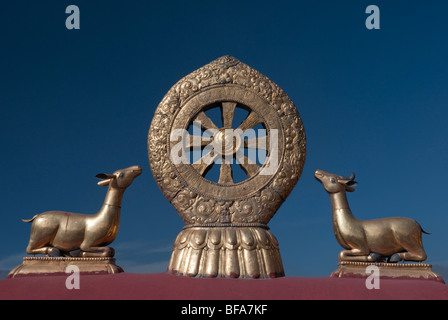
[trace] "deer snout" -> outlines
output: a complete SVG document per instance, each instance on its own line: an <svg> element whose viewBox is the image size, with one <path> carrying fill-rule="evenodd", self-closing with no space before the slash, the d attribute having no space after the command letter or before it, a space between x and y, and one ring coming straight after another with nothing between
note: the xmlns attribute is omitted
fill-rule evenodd
<svg viewBox="0 0 448 320"><path fill-rule="evenodd" d="M134 171L135 176L139 176L142 172L142 168L138 165L137 165L127 168L132 171L133 173Z"/></svg>
<svg viewBox="0 0 448 320"><path fill-rule="evenodd" d="M324 176L323 171L318 169L318 170L315 171L314 176L317 180L321 181L321 180L323 177Z"/></svg>

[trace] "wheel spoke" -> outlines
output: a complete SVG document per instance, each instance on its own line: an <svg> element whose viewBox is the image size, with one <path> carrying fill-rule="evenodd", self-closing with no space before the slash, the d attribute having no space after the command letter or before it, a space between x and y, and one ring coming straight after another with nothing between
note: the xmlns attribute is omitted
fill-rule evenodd
<svg viewBox="0 0 448 320"><path fill-rule="evenodd" d="M207 150L208 146L216 139L217 139L215 130L232 129L237 102L221 102L221 115L223 128L219 129L211 119L204 111L200 111L193 119L193 126L200 126L204 130L212 130L211 136L188 134L186 137L185 148L192 150ZM268 137L254 137L245 137L238 145L237 149L241 146L240 150L234 150L233 155L243 171L244 171L248 178L255 176L259 171L261 167L249 157L244 155L241 149L269 150ZM231 156L233 152L228 150L217 152L213 149L191 165L203 178L213 165L218 156ZM235 131L239 130L238 134L241 134L263 122L263 118L255 111L251 111L248 115ZM219 184L234 184L233 173L231 165L223 160L219 162L220 167ZM222 138L227 139L227 135Z"/></svg>
<svg viewBox="0 0 448 320"><path fill-rule="evenodd" d="M265 150L269 150L268 142L268 138L269 137L265 136L264 137L244 139L244 148L254 149Z"/></svg>
<svg viewBox="0 0 448 320"><path fill-rule="evenodd" d="M230 129L232 126L236 104L235 102L223 102L222 105L221 110L222 108L222 118L223 128Z"/></svg>
<svg viewBox="0 0 448 320"><path fill-rule="evenodd" d="M239 129L243 131L241 132L244 132L249 129L254 127L258 124L262 122L263 122L263 120L256 112L252 111L247 117L240 125L237 130Z"/></svg>
<svg viewBox="0 0 448 320"><path fill-rule="evenodd" d="M227 184L232 184L234 183L232 175L232 171L231 166L229 163L224 163L224 159L223 162L221 165L220 171L220 175L218 183Z"/></svg>
<svg viewBox="0 0 448 320"><path fill-rule="evenodd" d="M199 159L199 160L192 164L193 168L197 170L202 177L208 168L213 164L218 154L212 150L211 151Z"/></svg>
<svg viewBox="0 0 448 320"><path fill-rule="evenodd" d="M189 149L193 148L194 149L200 149L205 146L206 146L211 143L212 143L212 137L208 137L195 135L189 135L186 137L186 141L185 148Z"/></svg>
<svg viewBox="0 0 448 320"><path fill-rule="evenodd" d="M194 120L192 121L200 122L202 127L206 129L213 129L218 130L217 126L216 126L210 118L202 111L194 118Z"/></svg>
<svg viewBox="0 0 448 320"><path fill-rule="evenodd" d="M256 164L256 163L246 156L240 151L239 150L236 154L236 158L242 169L246 174L249 178L255 175L258 171L260 167L260 166Z"/></svg>

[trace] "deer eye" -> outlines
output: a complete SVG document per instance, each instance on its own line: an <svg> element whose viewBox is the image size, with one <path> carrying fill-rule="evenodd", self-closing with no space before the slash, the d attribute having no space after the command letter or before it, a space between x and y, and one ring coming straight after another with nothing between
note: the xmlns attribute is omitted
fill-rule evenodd
<svg viewBox="0 0 448 320"><path fill-rule="evenodd" d="M331 178L330 181L331 183L335 183L336 182L335 178Z"/></svg>
<svg viewBox="0 0 448 320"><path fill-rule="evenodd" d="M122 178L124 175L124 173L120 173L119 176L119 178Z"/></svg>

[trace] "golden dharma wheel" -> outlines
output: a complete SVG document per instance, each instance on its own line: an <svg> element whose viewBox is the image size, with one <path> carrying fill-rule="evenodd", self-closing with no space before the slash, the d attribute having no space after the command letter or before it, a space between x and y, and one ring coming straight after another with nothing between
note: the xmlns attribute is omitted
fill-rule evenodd
<svg viewBox="0 0 448 320"><path fill-rule="evenodd" d="M175 241L173 253L168 269L175 273L193 276L270 277L284 275L277 241L266 225L290 193L300 177L304 165L306 150L305 136L302 122L295 106L283 90L265 76L231 56L225 56L215 60L183 78L170 89L157 108L148 135L148 153L152 173L161 191L178 212L186 225Z"/></svg>

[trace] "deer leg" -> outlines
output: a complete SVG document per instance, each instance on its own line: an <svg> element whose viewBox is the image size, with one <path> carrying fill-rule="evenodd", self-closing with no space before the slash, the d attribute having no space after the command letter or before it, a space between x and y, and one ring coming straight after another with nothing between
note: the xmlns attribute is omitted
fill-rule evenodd
<svg viewBox="0 0 448 320"><path fill-rule="evenodd" d="M41 254L54 257L57 256L61 256L61 254L60 250L54 247L50 246L49 245L53 237L53 233L49 233L46 235L44 234L43 236L39 237L35 237L31 236L28 245L26 249L26 253L31 255Z"/></svg>
<svg viewBox="0 0 448 320"><path fill-rule="evenodd" d="M78 249L74 250L73 250L65 253L64 256L69 257L80 257L82 253L82 250Z"/></svg>
<svg viewBox="0 0 448 320"><path fill-rule="evenodd" d="M374 260L370 254L370 250L366 249L354 249L350 250L344 250L340 252L338 257L340 261L356 261L367 262L371 262Z"/></svg>
<svg viewBox="0 0 448 320"><path fill-rule="evenodd" d="M397 238L402 246L403 251L395 253L390 257L389 262L394 263L402 261L418 261L420 262L426 260L427 256L421 242L421 231L420 233L420 237L415 240L415 238L410 237L402 239L404 237Z"/></svg>
<svg viewBox="0 0 448 320"><path fill-rule="evenodd" d="M48 247L34 248L32 246L28 245L28 247L26 249L26 253L32 255L41 254L48 255L49 250L53 248L52 247Z"/></svg>
<svg viewBox="0 0 448 320"><path fill-rule="evenodd" d="M26 250L27 254L34 254L32 255L41 254L46 255L50 257L57 257L62 256L62 255L61 251L57 248L49 246L46 247L43 247L34 249L29 247L28 246Z"/></svg>
<svg viewBox="0 0 448 320"><path fill-rule="evenodd" d="M113 257L115 253L114 249L110 247L105 246L101 247L102 246L93 247L81 245L80 249L82 250L81 254L79 255L82 257Z"/></svg>
<svg viewBox="0 0 448 320"><path fill-rule="evenodd" d="M52 249L57 249L50 245L55 236L57 232L58 228L40 228L36 224L34 221L31 229L31 233L28 245L27 244L26 253L32 255L41 254L49 256L55 256L62 255L55 250Z"/></svg>
<svg viewBox="0 0 448 320"><path fill-rule="evenodd" d="M390 257L389 262L394 263L402 261L421 261L419 262L426 260L427 256L423 248L417 250L404 252L395 253Z"/></svg>

